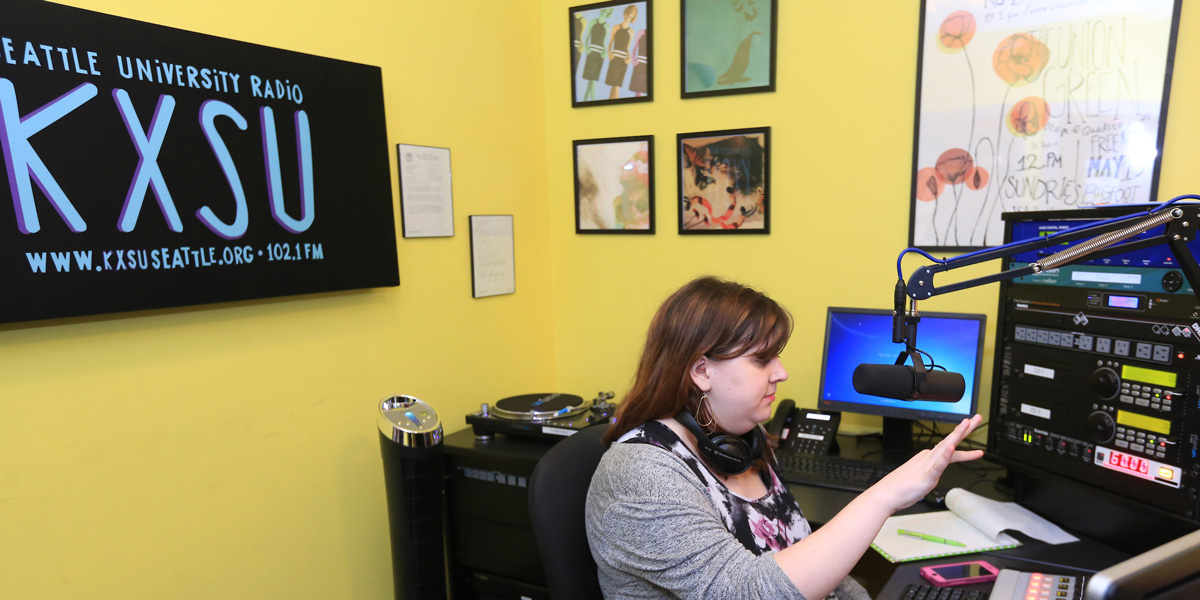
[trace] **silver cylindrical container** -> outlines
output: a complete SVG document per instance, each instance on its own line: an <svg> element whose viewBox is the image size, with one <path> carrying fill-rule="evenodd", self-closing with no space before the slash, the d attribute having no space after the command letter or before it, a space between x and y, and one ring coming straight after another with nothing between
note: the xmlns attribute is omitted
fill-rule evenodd
<svg viewBox="0 0 1200 600"><path fill-rule="evenodd" d="M397 600L444 600L446 596L446 582L443 522L443 474L442 443L443 431L437 412L426 403L412 396L397 395L386 398L380 402L379 426L390 527L395 595Z"/></svg>

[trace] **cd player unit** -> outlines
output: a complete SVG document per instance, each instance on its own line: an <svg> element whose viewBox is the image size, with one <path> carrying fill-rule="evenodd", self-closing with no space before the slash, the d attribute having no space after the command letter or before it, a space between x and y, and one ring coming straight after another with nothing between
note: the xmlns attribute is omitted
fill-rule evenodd
<svg viewBox="0 0 1200 600"><path fill-rule="evenodd" d="M1001 285L989 454L1003 464L1048 473L1194 522L1200 520L1200 305L1171 254L1161 246L1079 263L1015 279ZM1131 211L1127 208L1008 214L1010 239L1019 240ZM1037 260L1033 254L1059 252L1062 247L1012 256L1006 269ZM1195 239L1187 247L1197 251Z"/></svg>

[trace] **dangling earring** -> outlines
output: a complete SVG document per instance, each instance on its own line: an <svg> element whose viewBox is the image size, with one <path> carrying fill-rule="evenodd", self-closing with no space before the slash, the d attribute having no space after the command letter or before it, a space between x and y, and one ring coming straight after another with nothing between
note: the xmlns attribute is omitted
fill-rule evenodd
<svg viewBox="0 0 1200 600"><path fill-rule="evenodd" d="M711 408L709 405L709 397L705 394L703 394L698 404L696 414L697 423L702 427L706 428L712 426L713 422L713 416ZM701 422L701 418L704 413L707 413L706 422Z"/></svg>

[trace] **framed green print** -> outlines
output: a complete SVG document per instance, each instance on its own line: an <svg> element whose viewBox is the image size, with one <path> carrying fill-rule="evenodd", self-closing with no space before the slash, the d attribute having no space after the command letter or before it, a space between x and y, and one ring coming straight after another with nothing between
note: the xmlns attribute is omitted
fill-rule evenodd
<svg viewBox="0 0 1200 600"><path fill-rule="evenodd" d="M682 97L686 98L775 91L777 20L778 0L681 0L681 41Z"/></svg>

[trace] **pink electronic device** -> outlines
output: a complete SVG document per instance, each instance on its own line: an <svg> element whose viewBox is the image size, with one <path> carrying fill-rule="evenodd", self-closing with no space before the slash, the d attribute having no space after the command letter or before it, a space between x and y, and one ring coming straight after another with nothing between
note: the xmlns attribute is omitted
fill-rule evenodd
<svg viewBox="0 0 1200 600"><path fill-rule="evenodd" d="M955 586L986 582L995 580L999 572L997 568L987 562L978 560L972 561L923 567L920 571L921 576L937 586Z"/></svg>

